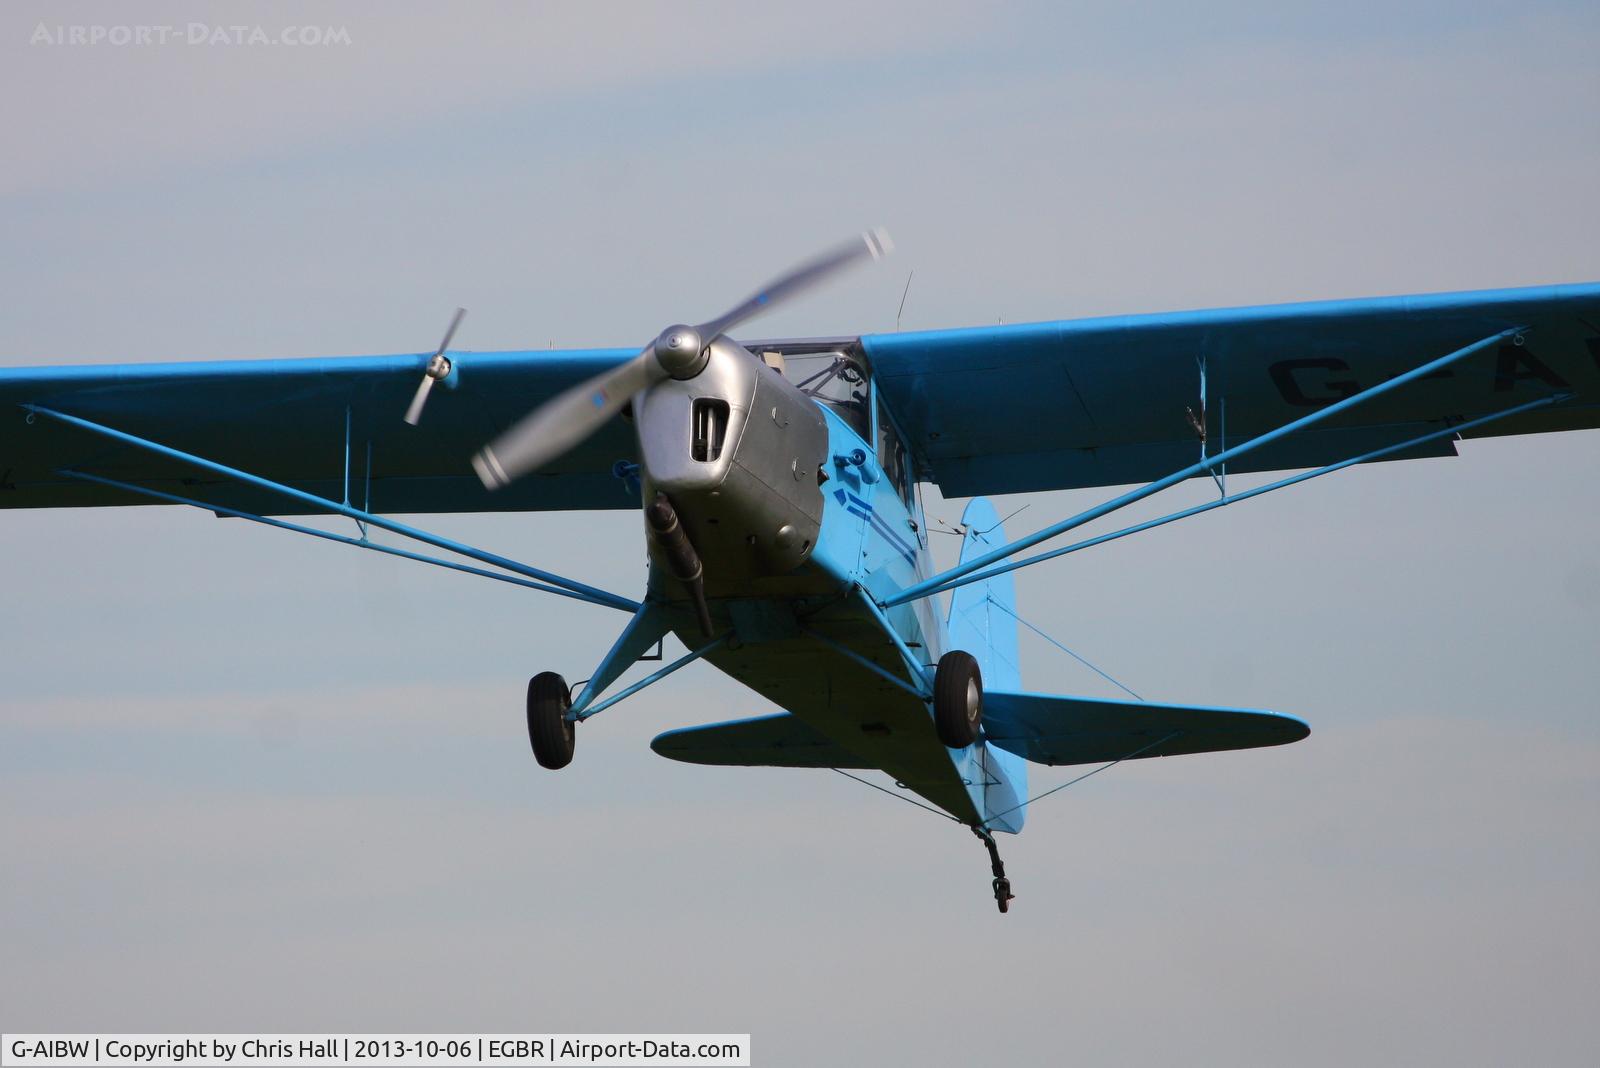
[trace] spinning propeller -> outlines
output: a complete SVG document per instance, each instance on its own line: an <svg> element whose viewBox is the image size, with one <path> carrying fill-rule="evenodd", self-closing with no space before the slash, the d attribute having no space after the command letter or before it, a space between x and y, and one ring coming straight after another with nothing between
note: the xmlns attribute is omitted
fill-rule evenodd
<svg viewBox="0 0 1600 1068"><path fill-rule="evenodd" d="M866 258L879 259L893 248L886 233L881 228L867 233L788 272L719 317L697 326L679 324L666 328L634 358L556 396L479 451L471 463L486 487L495 490L551 461L594 433L644 389L668 378L689 379L698 374L707 363L709 346L726 332L771 309L840 270ZM425 381L418 394L424 397Z"/></svg>
<svg viewBox="0 0 1600 1068"><path fill-rule="evenodd" d="M447 378L453 368L451 362L445 354L465 314L465 310L458 307L439 346L424 370L424 376L415 393L404 417L406 423L414 426L418 424L426 401L435 382Z"/></svg>

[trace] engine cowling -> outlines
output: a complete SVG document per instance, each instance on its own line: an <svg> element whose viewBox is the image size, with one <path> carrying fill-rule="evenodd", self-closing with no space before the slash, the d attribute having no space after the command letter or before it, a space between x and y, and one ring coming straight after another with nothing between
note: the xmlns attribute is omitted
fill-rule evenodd
<svg viewBox="0 0 1600 1068"><path fill-rule="evenodd" d="M829 448L826 421L816 404L774 369L731 340L720 337L709 346L705 368L692 378L659 382L635 399L634 409L647 501L658 491L668 495L704 564L708 595L717 596L721 587L740 593L736 584L755 578L787 574L802 565L810 555L820 532L824 505L818 477Z"/></svg>

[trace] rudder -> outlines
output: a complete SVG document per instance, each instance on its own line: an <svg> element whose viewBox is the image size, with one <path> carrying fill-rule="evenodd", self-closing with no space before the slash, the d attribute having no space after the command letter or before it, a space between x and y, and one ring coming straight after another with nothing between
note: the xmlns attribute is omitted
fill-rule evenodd
<svg viewBox="0 0 1600 1068"><path fill-rule="evenodd" d="M985 691L1016 691L1021 689L1014 582L1011 572L954 589L947 624L950 648L966 650L978 661ZM983 742L972 747L967 777L974 802L993 829L1017 833L1022 829L1026 809L1017 807L1027 798L1027 760ZM960 556L962 564L1005 543L1002 521L990 499L979 497L970 501L961 518L965 530Z"/></svg>

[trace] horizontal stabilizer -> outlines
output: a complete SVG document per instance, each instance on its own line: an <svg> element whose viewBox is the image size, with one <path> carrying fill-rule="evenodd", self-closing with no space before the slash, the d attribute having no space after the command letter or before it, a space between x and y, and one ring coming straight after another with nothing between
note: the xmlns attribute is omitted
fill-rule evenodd
<svg viewBox="0 0 1600 1068"><path fill-rule="evenodd" d="M1300 740L1310 733L1309 727L1298 719L1266 711L1168 705L1035 694L986 691L983 696L983 727L988 741L997 747L1046 765L1066 765L1281 745Z"/></svg>
<svg viewBox="0 0 1600 1068"><path fill-rule="evenodd" d="M870 768L874 766L841 747L793 715L785 712L766 716L668 731L654 738L650 747L659 754L683 762L708 765L826 768Z"/></svg>

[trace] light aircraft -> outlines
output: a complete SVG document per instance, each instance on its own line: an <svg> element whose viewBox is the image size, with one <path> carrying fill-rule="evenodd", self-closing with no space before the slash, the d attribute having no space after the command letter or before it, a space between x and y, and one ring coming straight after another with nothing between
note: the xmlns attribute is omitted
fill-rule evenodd
<svg viewBox="0 0 1600 1068"><path fill-rule="evenodd" d="M460 311L435 352L389 356L0 369L0 507L77 507L156 503L185 505L618 610L629 618L580 688L548 669L529 680L524 711L535 759L552 770L572 761L577 725L689 663L704 659L784 709L774 714L667 731L651 743L660 755L698 764L882 770L904 791L974 832L987 847L999 911L1013 898L993 834L1021 832L1028 807L1027 764L1084 764L1286 744L1310 733L1302 721L1269 712L1050 695L1021 688L1013 570L1367 462L1453 455L1459 438L1600 427L1600 283L856 336L736 342L728 333L842 270L888 251L877 230L802 265L709 322L669 326L641 349L473 352L451 350ZM651 559L647 587L638 601L392 519L393 514L641 508ZM1011 540L987 495L1132 484L1105 503ZM1030 549L1190 478L1214 478L1219 494L1207 503L1026 556ZM966 505L958 566L935 569L918 485L929 480ZM608 696L627 668L654 655L670 631L688 653ZM347 516L359 525L353 537L285 518L310 514ZM1289 469L1297 473L1230 493L1228 475ZM451 555L400 549L368 537L376 527Z"/></svg>

